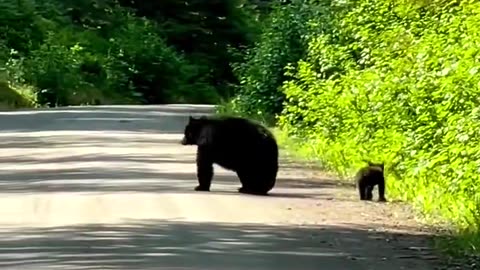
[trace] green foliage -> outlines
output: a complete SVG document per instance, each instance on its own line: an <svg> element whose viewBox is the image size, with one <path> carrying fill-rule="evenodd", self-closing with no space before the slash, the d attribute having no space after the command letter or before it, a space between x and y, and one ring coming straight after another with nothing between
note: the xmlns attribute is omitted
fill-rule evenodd
<svg viewBox="0 0 480 270"><path fill-rule="evenodd" d="M114 74L122 76L112 80L117 84L113 87L118 92L124 89L133 88L130 90L141 94L146 103L164 103L180 101L189 102L216 101L217 95L214 88L199 77L198 67L190 64L183 55L177 53L173 47L167 45L164 39L155 34L155 23L145 20L132 18L125 27L117 29L110 37L109 57L107 67L113 70Z"/></svg>
<svg viewBox="0 0 480 270"><path fill-rule="evenodd" d="M37 103L35 94L32 88L19 85L12 85L5 81L4 78L0 78L0 110L6 109L27 108L31 108L35 107Z"/></svg>
<svg viewBox="0 0 480 270"><path fill-rule="evenodd" d="M251 39L251 21L247 19L247 12L240 8L239 3L233 0L220 2L213 6L200 1L162 1L157 4L143 1L101 0L76 1L72 0L7 0L0 2L0 63L7 66L10 81L33 86L38 93L38 103L50 106L92 104L129 103L216 103L221 96L229 95L230 85L236 83L229 65L237 60L242 47Z"/></svg>
<svg viewBox="0 0 480 270"><path fill-rule="evenodd" d="M476 236L465 242L463 248L479 247L480 207L480 175L478 171L480 159L480 116L478 96L480 92L479 59L480 3L472 1L401 1L360 0L334 4L332 8L336 9L332 16L315 18L312 23L321 25L328 19L333 26L311 36L308 45L308 54L286 75L294 78L284 82L283 88L286 98L284 108L278 119L280 127L291 135L302 138L311 145L312 152L329 168L344 176L350 176L367 159L386 162L389 197L411 201L422 210L427 219L451 222L460 230Z"/></svg>
<svg viewBox="0 0 480 270"><path fill-rule="evenodd" d="M309 28L308 21L312 18L319 16L324 9L323 5L317 4L306 5L303 1L293 1L288 4L281 3L273 6L273 10L263 22L262 32L260 38L253 47L246 52L244 63L236 65L236 71L240 81L241 85L239 92L231 102L233 110L248 116L256 118L272 119L275 114L281 112L284 96L283 92L279 90L283 81L287 79L284 73L284 69L290 64L296 63L303 55L306 50L305 41L306 35Z"/></svg>
<svg viewBox="0 0 480 270"><path fill-rule="evenodd" d="M5 44L9 48L22 52L26 52L32 48L35 48L43 38L41 25L35 12L35 4L33 0L4 0L0 2L0 38Z"/></svg>
<svg viewBox="0 0 480 270"><path fill-rule="evenodd" d="M246 8L248 1L242 0L216 1L189 0L185 1L171 0L166 0L154 2L124 0L120 0L121 5L132 7L138 16L144 16L157 22L161 27L161 33L165 38L168 44L173 46L186 55L197 67L201 67L200 74L196 75L210 84L215 85L222 96L231 94L230 83L237 83L231 69L230 64L239 60L231 51L239 51L253 39L255 22L250 16L252 8Z"/></svg>

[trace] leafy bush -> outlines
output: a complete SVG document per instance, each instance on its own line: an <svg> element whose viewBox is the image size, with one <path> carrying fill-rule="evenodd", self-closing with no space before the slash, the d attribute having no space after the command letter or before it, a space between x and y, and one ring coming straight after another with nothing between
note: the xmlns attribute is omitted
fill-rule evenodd
<svg viewBox="0 0 480 270"><path fill-rule="evenodd" d="M333 27L311 37L307 56L298 62L297 67L286 74L295 78L284 83L283 90L286 96L285 108L279 117L279 125L291 135L306 138L326 167L336 171L341 175L351 175L364 159L387 162L388 189L390 196L411 201L421 207L427 218L452 222L461 230L475 232L477 237L468 239L466 247L480 244L478 233L480 222L480 175L478 171L480 164L480 101L477 97L480 93L478 46L480 39L480 4L472 1L375 1L358 0L336 5L337 12L330 19ZM313 19L316 24L322 24L326 18Z"/></svg>
<svg viewBox="0 0 480 270"><path fill-rule="evenodd" d="M29 49L34 48L40 43L43 38L41 26L35 13L35 5L34 1L26 0L4 0L0 2L0 38L5 44L9 48L22 52L27 52Z"/></svg>
<svg viewBox="0 0 480 270"><path fill-rule="evenodd" d="M263 23L261 36L254 46L246 52L244 64L238 64L235 68L236 72L241 84L239 92L231 102L231 106L234 111L257 118L270 119L277 113L281 112L284 99L284 94L280 89L283 81L287 79L285 75L284 70L287 65L296 63L304 54L306 50L304 38L309 27L307 23L309 19L319 15L325 8L319 4L305 4L304 1L291 1L291 4L278 4L273 7L273 11L268 16Z"/></svg>
<svg viewBox="0 0 480 270"><path fill-rule="evenodd" d="M141 93L146 103L167 103L182 99L187 102L215 101L216 97L214 89L203 81L199 80L193 80L198 76L196 67L189 63L184 56L177 53L173 47L168 46L164 40L155 32L155 24L146 20L140 20L132 17L125 27L119 28L112 34L110 39L112 46L109 48L111 56L108 61L109 68L119 72L125 78L116 78L114 87L119 90L128 88L130 84L135 92Z"/></svg>
<svg viewBox="0 0 480 270"><path fill-rule="evenodd" d="M37 102L35 94L32 88L30 87L15 85L11 85L5 81L0 81L0 109L5 109L28 108L33 108L37 106Z"/></svg>
<svg viewBox="0 0 480 270"><path fill-rule="evenodd" d="M66 105L122 103L168 103L173 102L216 103L221 95L228 95L229 83L236 83L229 67L230 62L237 61L238 57L231 53L231 48L238 53L249 40L247 12L240 9L235 0L219 3L210 11L211 5L195 0L184 2L173 1L151 5L139 1L97 0L78 1L70 0L7 0L0 3L0 65L9 61L16 64L8 67L10 78L32 85L38 90L38 102L49 106ZM173 5L176 12L161 9L162 5ZM16 55L9 55L11 49Z"/></svg>

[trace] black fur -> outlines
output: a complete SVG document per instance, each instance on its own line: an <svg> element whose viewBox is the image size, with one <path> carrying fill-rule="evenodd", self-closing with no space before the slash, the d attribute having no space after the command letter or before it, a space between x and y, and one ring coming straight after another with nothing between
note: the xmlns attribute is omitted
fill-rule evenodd
<svg viewBox="0 0 480 270"><path fill-rule="evenodd" d="M378 189L379 197L378 201L386 202L385 193L384 164L377 164L368 162L369 165L359 170L356 176L356 180L360 196L360 200L372 200L373 196L372 192L374 187L378 184Z"/></svg>
<svg viewBox="0 0 480 270"><path fill-rule="evenodd" d="M196 119L189 116L189 121L185 128L184 135L181 144L186 145L197 145L197 174L199 185L194 189L198 191L209 191L214 172L213 171L213 163L217 164L228 170L236 171L242 185L238 192L260 195L265 195L275 186L278 169L278 146L274 137L268 129L257 123L243 118L235 117L203 117Z"/></svg>

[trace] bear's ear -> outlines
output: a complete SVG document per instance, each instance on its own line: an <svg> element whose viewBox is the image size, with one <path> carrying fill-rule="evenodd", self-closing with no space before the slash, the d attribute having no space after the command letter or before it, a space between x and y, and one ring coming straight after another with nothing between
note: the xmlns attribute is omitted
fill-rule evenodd
<svg viewBox="0 0 480 270"><path fill-rule="evenodd" d="M208 122L208 117L203 115L195 119L196 122L200 124L204 124L204 123Z"/></svg>
<svg viewBox="0 0 480 270"><path fill-rule="evenodd" d="M189 120L188 121L189 123L193 123L199 120L191 116L189 116Z"/></svg>

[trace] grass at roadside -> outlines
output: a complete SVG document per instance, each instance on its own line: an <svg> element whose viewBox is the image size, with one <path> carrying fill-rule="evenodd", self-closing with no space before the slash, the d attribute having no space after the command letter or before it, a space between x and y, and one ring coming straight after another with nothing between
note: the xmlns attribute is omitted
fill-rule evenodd
<svg viewBox="0 0 480 270"><path fill-rule="evenodd" d="M437 236L432 243L433 247L443 254L446 261L449 266L444 269L480 269L480 259L476 247L480 245L480 237L476 231L472 232L459 230L452 224L447 221L437 219L431 215L425 215L425 211L421 207L421 205L412 205L412 209L417 219L426 226L436 231ZM296 138L286 135L288 134L277 127L270 126L278 142L279 146L289 158L293 158L314 167L324 173L334 176L341 181L352 181L352 175L351 170L335 167L335 164L341 164L341 161L327 163L324 159L328 152L323 148L327 147L324 143L311 141L300 138ZM217 113L221 115L229 115L244 116L234 112L229 104L219 106ZM395 199L401 198L398 193L400 190L396 189L392 189L389 196ZM261 119L255 119L265 124L268 122ZM390 177L387 172L387 184ZM455 268L448 268L453 264ZM247 117L251 119L256 117Z"/></svg>
<svg viewBox="0 0 480 270"><path fill-rule="evenodd" d="M457 231L451 224L423 215L423 210L417 207L413 208L415 212L415 216L426 226L436 230L438 235L434 240L432 244L434 248L441 252L449 263L449 265L461 265L461 269L480 269L480 257L476 251L476 247L480 241L478 234L475 232ZM321 157L322 150L320 148L322 144L316 144L300 138L294 138L290 137L283 131L278 128L272 128L280 148L284 150L288 156L313 164L318 169L331 175L335 175L339 181L352 181L352 175L340 174L340 175L323 163ZM393 198L398 197L393 192Z"/></svg>
<svg viewBox="0 0 480 270"><path fill-rule="evenodd" d="M0 81L0 110L16 109L21 108L32 108L37 107L37 99L33 88L27 85L14 85L9 83L5 81Z"/></svg>

